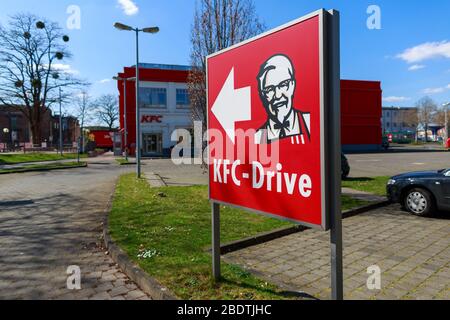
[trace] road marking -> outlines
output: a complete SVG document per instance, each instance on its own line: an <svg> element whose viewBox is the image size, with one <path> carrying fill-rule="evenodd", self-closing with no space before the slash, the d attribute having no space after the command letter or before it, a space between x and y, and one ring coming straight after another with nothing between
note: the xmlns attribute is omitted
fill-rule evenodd
<svg viewBox="0 0 450 320"><path fill-rule="evenodd" d="M425 165L425 163L411 163L414 165Z"/></svg>

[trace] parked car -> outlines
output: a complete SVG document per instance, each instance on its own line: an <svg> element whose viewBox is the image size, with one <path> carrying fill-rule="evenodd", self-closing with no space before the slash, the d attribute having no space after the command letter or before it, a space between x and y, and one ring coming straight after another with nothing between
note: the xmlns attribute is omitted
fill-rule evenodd
<svg viewBox="0 0 450 320"><path fill-rule="evenodd" d="M431 215L435 210L450 211L450 169L435 171L425 171L408 173L392 177L387 184L387 194L390 201L401 203L404 208L413 214L419 216L426 216Z"/></svg>
<svg viewBox="0 0 450 320"><path fill-rule="evenodd" d="M350 166L347 157L343 154L345 153L341 153L341 175L342 179L346 179L349 176L350 172Z"/></svg>

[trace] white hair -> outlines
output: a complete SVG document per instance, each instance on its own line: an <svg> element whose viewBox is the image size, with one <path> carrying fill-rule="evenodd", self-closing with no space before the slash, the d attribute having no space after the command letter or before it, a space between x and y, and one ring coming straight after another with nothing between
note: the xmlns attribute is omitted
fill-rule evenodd
<svg viewBox="0 0 450 320"><path fill-rule="evenodd" d="M285 55L281 54L277 54L268 59L261 67L258 76L258 78L260 90L262 90L263 86L263 82L265 79L268 72L275 69L282 68L286 68L293 79L295 79L295 71L292 63L290 59Z"/></svg>

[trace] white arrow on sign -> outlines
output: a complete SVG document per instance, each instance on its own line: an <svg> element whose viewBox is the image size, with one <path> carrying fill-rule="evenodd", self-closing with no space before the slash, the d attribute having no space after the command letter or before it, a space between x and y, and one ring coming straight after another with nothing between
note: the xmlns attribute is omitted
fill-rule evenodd
<svg viewBox="0 0 450 320"><path fill-rule="evenodd" d="M250 86L238 89L235 89L234 68L232 68L211 110L233 143L235 143L235 123L241 121L247 121L251 120L251 88Z"/></svg>

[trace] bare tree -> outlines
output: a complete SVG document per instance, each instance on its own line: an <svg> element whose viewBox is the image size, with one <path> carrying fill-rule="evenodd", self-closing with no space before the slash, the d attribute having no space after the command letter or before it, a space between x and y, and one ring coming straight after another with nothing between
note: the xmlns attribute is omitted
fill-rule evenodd
<svg viewBox="0 0 450 320"><path fill-rule="evenodd" d="M435 119L435 115L438 108L437 109L437 104L429 97L424 97L418 101L416 105L418 110L418 114L419 122L423 125L425 132L425 142L428 142L428 132L429 126Z"/></svg>
<svg viewBox="0 0 450 320"><path fill-rule="evenodd" d="M434 117L433 122L444 127L445 132L448 137L449 127L450 111L446 106L442 106L436 113ZM447 116L446 114L447 112Z"/></svg>
<svg viewBox="0 0 450 320"><path fill-rule="evenodd" d="M447 112L447 116L450 116L450 112L448 109L447 111L445 107L443 107L439 109L434 116L433 122L440 125L445 126L445 121L446 117L445 116L445 112ZM448 117L447 118L448 120Z"/></svg>
<svg viewBox="0 0 450 320"><path fill-rule="evenodd" d="M95 102L96 110L96 114L99 120L104 124L110 129L114 128L119 118L119 111L118 100L116 96L112 94L106 94L98 98Z"/></svg>
<svg viewBox="0 0 450 320"><path fill-rule="evenodd" d="M188 83L193 119L195 121L203 121L203 130L206 130L207 117L206 106L206 56L243 41L262 32L265 27L260 21L256 14L254 4L252 0L198 0L196 7L191 33L191 60L192 70L188 79Z"/></svg>
<svg viewBox="0 0 450 320"><path fill-rule="evenodd" d="M418 136L419 123L419 120L418 109L416 108L409 108L401 112L402 116L402 127L404 127L414 129L416 140Z"/></svg>
<svg viewBox="0 0 450 320"><path fill-rule="evenodd" d="M74 109L75 115L78 119L80 124L81 150L83 153L84 151L85 140L84 133L84 128L86 123L92 120L93 116L93 110L91 101L91 97L86 91L82 91L74 100Z"/></svg>
<svg viewBox="0 0 450 320"><path fill-rule="evenodd" d="M41 121L51 106L59 101L59 89L64 87L67 95L69 94L67 89L85 84L81 81L74 78L72 74L61 61L71 57L66 45L69 40L68 36L64 35L58 24L42 19L30 14L20 14L12 17L7 29L0 25L0 102L5 105L13 107L24 114L30 125L33 144L40 144L42 139L41 134Z"/></svg>

